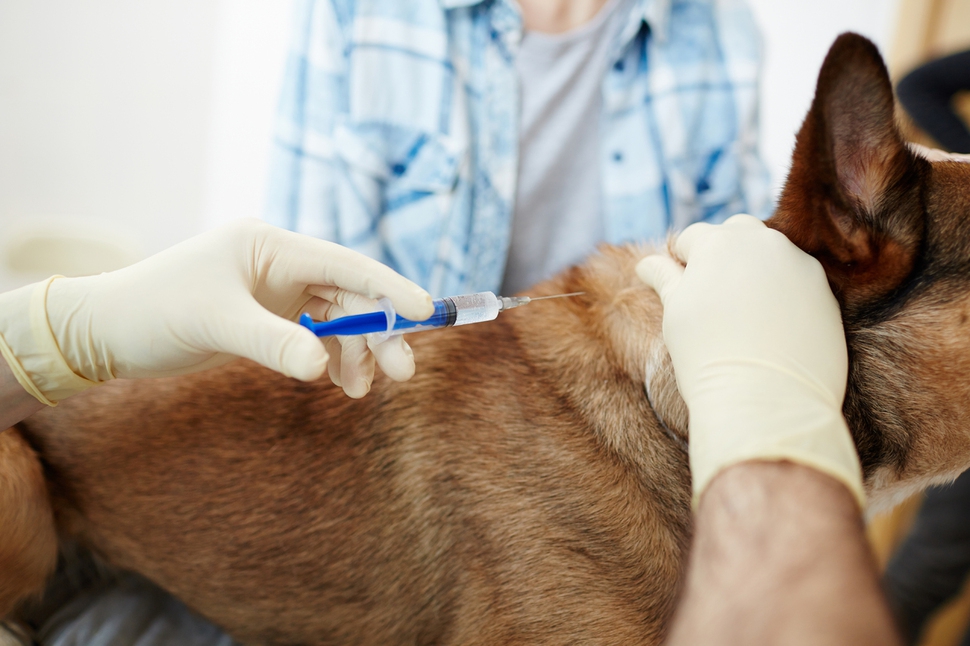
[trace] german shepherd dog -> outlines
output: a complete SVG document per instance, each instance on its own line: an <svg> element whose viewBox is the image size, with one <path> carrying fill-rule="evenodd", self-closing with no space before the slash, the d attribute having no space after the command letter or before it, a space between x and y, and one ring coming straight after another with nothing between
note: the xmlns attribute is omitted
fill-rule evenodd
<svg viewBox="0 0 970 646"><path fill-rule="evenodd" d="M74 541L112 565L142 573L247 644L480 644L511 643L656 644L663 640L677 596L692 535L686 416L661 339L661 306L655 294L637 280L632 267L648 250L631 246L604 249L584 264L534 288L533 295L583 291L586 295L510 311L492 323L412 336L418 374L405 384L378 377L366 399L352 400L328 383L302 384L243 361L201 374L164 380L116 382L85 393L0 435L0 614L43 586L55 563L59 544ZM824 62L812 107L798 135L790 175L771 223L823 264L843 309L851 366L844 410L859 450L871 507L884 508L917 489L955 477L970 461L970 165L928 161L908 149L895 126L893 89L876 47L862 37L846 33L836 41Z"/></svg>

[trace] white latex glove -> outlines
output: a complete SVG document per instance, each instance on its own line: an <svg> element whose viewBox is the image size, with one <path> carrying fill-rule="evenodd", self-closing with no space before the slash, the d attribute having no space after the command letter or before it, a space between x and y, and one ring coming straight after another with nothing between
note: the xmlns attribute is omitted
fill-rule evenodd
<svg viewBox="0 0 970 646"><path fill-rule="evenodd" d="M375 299L386 295L402 316L420 320L434 313L430 295L386 266L344 247L279 229L255 220L245 220L205 233L122 270L84 278L56 277L0 296L0 351L26 389L47 405L109 379L179 375L218 366L244 356L289 376L306 381L318 379L327 367L329 355L315 334L293 322L304 310L317 319L378 309ZM362 397L369 389L376 361L391 378L404 381L414 374L414 361L410 349L400 336L370 348L362 338L345 337L336 381L351 397Z"/></svg>
<svg viewBox="0 0 970 646"><path fill-rule="evenodd" d="M727 466L750 460L787 460L811 467L843 482L864 506L864 497L859 460L841 411L846 386L848 361L839 308L820 264L783 236L749 215L736 215L721 225L696 224L689 227L676 239L674 251L686 264L686 268L667 256L648 256L637 265L637 274L657 291L664 306L663 336L674 366L678 387L689 411L689 449L695 505L712 479Z"/></svg>

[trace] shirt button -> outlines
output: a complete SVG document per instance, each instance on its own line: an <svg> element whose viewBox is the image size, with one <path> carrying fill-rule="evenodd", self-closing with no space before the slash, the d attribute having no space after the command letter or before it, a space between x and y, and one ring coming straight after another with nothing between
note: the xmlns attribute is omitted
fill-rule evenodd
<svg viewBox="0 0 970 646"><path fill-rule="evenodd" d="M624 69L625 65L623 59L616 61L613 66L614 70L618 72L622 72Z"/></svg>
<svg viewBox="0 0 970 646"><path fill-rule="evenodd" d="M612 155L612 159L616 162L622 162L623 158L623 153L620 151L615 151Z"/></svg>
<svg viewBox="0 0 970 646"><path fill-rule="evenodd" d="M405 165L401 163L396 163L391 167L392 172L395 176L399 176L403 175L406 169Z"/></svg>

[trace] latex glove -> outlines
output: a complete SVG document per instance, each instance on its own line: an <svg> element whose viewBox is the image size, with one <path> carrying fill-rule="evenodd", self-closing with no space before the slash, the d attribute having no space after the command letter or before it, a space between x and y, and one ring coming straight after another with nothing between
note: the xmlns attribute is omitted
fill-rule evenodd
<svg viewBox="0 0 970 646"><path fill-rule="evenodd" d="M327 367L329 355L315 334L293 322L303 310L320 320L347 312L378 309L375 299L386 295L402 316L421 320L434 313L429 293L382 264L344 247L279 229L255 220L245 220L202 234L125 269L96 276L77 278L56 277L0 296L0 350L26 390L48 404L112 378L157 377L184 374L217 366L244 356L289 376L306 381L318 379ZM376 361L391 378L404 381L414 374L414 361L410 349L400 336L370 348L364 339L346 338L339 362L338 382L351 397L362 397L369 389Z"/></svg>
<svg viewBox="0 0 970 646"><path fill-rule="evenodd" d="M689 410L689 450L695 505L712 479L727 466L750 460L787 460L811 467L843 482L864 506L864 497L859 460L841 411L847 380L848 360L839 307L820 264L783 236L749 215L736 215L721 225L697 224L688 227L674 242L674 250L687 267L666 256L648 256L637 265L637 274L658 292L664 307L663 336L673 364L679 390Z"/></svg>

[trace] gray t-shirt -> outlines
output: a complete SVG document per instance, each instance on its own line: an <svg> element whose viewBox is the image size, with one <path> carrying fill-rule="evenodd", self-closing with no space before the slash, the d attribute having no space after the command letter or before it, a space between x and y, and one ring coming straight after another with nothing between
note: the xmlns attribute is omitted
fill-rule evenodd
<svg viewBox="0 0 970 646"><path fill-rule="evenodd" d="M561 34L550 34L527 31L522 38L516 61L521 100L517 193L514 207L510 248L502 289L503 294L514 294L582 259L604 238L601 179L600 175L602 87L616 38L629 14L629 0L608 0L593 19L577 28Z"/></svg>

